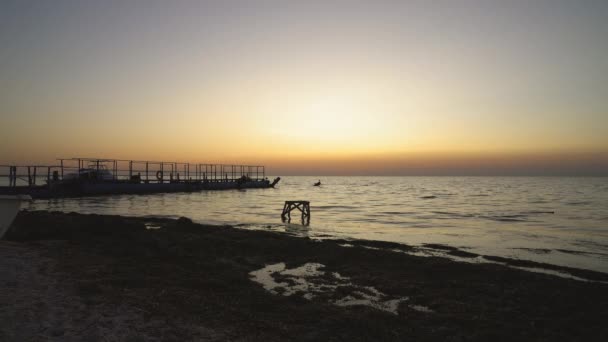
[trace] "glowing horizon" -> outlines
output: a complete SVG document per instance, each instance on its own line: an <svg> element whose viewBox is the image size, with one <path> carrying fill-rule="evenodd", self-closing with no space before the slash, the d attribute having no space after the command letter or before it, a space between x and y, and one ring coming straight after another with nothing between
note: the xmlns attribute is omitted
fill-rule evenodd
<svg viewBox="0 0 608 342"><path fill-rule="evenodd" d="M354 174L545 174L608 175L608 57L608 7L607 3L501 2L477 1L449 2L375 2L351 1L294 3L277 1L213 2L59 2L29 4L5 2L1 5L0 104L0 163L48 163L59 157L86 156L107 158L265 164L271 169L293 174Z"/></svg>

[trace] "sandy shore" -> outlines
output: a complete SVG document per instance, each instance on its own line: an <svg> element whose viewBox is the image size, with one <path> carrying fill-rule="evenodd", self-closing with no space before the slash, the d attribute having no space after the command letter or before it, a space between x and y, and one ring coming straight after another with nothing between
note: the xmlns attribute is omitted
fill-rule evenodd
<svg viewBox="0 0 608 342"><path fill-rule="evenodd" d="M519 340L608 340L608 274L505 259L495 260L501 264L455 262L445 258L415 256L413 248L405 245L367 241L317 241L274 233L194 224L187 219L173 220L21 211L8 235L0 243L0 341L192 341L374 340L456 341ZM595 281L582 281L523 271L506 266L540 267ZM483 257L441 246L430 246L462 258L479 258Z"/></svg>

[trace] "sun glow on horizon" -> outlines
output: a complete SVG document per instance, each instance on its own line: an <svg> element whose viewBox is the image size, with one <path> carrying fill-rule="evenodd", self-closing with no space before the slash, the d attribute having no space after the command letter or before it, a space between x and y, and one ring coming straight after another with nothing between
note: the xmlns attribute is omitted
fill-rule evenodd
<svg viewBox="0 0 608 342"><path fill-rule="evenodd" d="M360 149L368 150L394 145L401 134L391 129L391 123L395 120L393 109L388 105L393 103L385 96L379 96L377 90L371 87L357 87L341 85L320 87L314 90L293 88L283 90L281 94L261 103L258 109L261 119L256 128L260 133L273 139L298 142L303 142L315 150L350 152ZM316 84L323 84L320 80ZM383 138L379 133L384 134Z"/></svg>

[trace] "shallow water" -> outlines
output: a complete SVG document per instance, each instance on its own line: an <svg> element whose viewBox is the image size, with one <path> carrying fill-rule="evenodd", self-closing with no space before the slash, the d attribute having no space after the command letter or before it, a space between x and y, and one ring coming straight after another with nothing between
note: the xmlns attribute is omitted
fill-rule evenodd
<svg viewBox="0 0 608 342"><path fill-rule="evenodd" d="M283 231L290 234L320 238L358 238L399 242L415 245L426 243L440 243L463 248L475 253L519 258L599 271L608 272L608 178L526 177L321 177L322 187L312 187L319 177L284 177L276 189L257 189L147 195L127 195L70 199L38 200L29 206L34 210L53 210L138 216L188 217L198 222L237 224L241 228ZM284 200L301 200L311 201L311 224L307 227L295 224L281 224L280 216Z"/></svg>

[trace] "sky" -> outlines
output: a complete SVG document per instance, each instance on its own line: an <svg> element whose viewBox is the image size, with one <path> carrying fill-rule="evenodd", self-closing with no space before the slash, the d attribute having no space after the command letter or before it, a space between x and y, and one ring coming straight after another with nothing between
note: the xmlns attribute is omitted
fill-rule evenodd
<svg viewBox="0 0 608 342"><path fill-rule="evenodd" d="M493 1L489 0L409 1L229 1L135 1L60 1L0 0L0 164L53 163L57 157L89 157L267 165L270 174L352 175L608 175L608 1Z"/></svg>

